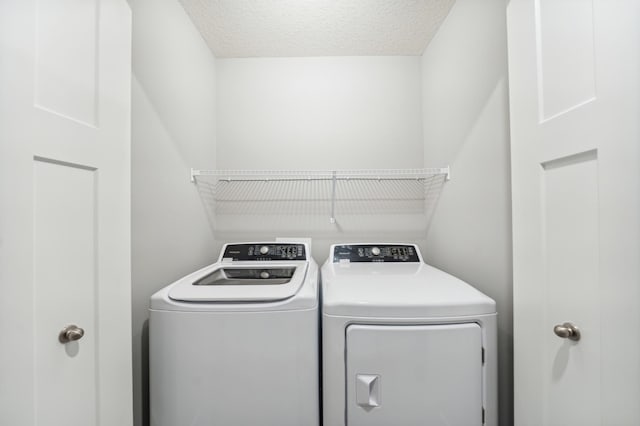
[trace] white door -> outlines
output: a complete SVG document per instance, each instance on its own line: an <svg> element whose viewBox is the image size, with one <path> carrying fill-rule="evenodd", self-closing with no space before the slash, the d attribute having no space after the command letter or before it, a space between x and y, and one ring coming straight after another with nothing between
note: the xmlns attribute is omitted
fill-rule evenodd
<svg viewBox="0 0 640 426"><path fill-rule="evenodd" d="M132 424L131 381L129 185L131 12L125 0L0 0L0 290L0 335L3 339L0 354L0 424L17 426L38 425L63 426L124 426ZM61 344L58 334L69 324L85 330L81 339ZM72 339L80 336L78 332L68 334Z"/></svg>
<svg viewBox="0 0 640 426"><path fill-rule="evenodd" d="M419 325L350 325L346 332L346 412L348 426L413 426L426 425L479 426L484 424L483 402L482 331L477 323L461 324Z"/></svg>
<svg viewBox="0 0 640 426"><path fill-rule="evenodd" d="M618 426L640 424L640 225L640 3L636 0L511 0L508 7L508 27L512 168L514 278L515 425ZM579 341L557 336L553 326L571 323L582 333Z"/></svg>

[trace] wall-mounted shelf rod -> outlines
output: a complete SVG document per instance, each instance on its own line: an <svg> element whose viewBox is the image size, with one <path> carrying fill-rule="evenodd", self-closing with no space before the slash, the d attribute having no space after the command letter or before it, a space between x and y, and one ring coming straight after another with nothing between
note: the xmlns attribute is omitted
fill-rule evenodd
<svg viewBox="0 0 640 426"><path fill-rule="evenodd" d="M283 170L205 170L191 169L191 182L195 182L197 176L208 176L217 177L219 181L235 182L239 181L250 182L275 181L335 181L364 180L369 181L373 180L388 181L422 180L435 175L446 175L446 180L450 180L450 170L448 166L443 168L409 169L349 170L311 170L305 171Z"/></svg>

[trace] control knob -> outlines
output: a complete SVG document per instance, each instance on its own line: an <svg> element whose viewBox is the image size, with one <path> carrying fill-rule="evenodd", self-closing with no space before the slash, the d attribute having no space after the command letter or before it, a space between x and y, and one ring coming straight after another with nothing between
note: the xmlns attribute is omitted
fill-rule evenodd
<svg viewBox="0 0 640 426"><path fill-rule="evenodd" d="M260 250L260 254L265 255L269 253L269 247L267 246L261 246L259 252Z"/></svg>
<svg viewBox="0 0 640 426"><path fill-rule="evenodd" d="M373 247L371 250L371 254L375 256L379 256L381 252L380 248L376 247Z"/></svg>

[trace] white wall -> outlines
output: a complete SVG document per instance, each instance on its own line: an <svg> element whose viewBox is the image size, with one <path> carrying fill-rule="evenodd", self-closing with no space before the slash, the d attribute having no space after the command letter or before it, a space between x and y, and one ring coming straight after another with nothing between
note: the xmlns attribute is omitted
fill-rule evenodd
<svg viewBox="0 0 640 426"><path fill-rule="evenodd" d="M355 169L378 168L423 168L423 154L420 57L322 57L217 59L217 169ZM266 230L258 235L263 239L279 236L314 236L314 257L321 263L327 256L329 243L351 240L407 240L406 234L392 233L381 236L364 227L341 226L323 227L303 234L295 229ZM221 238L228 240L248 238L237 233L226 233Z"/></svg>
<svg viewBox="0 0 640 426"><path fill-rule="evenodd" d="M134 421L136 426L148 425L148 357L147 310L150 295L177 278L213 261L216 254L208 222L195 186L189 182L189 167L211 167L215 162L215 60L177 0L131 0L133 15L133 66L134 78L132 92L133 121L132 148L132 294L134 385Z"/></svg>
<svg viewBox="0 0 640 426"><path fill-rule="evenodd" d="M403 168L422 167L423 150L422 135L420 57L315 57L311 58L269 58L217 59L217 122L217 167L228 169L300 169Z"/></svg>
<svg viewBox="0 0 640 426"><path fill-rule="evenodd" d="M500 425L513 425L512 378L512 274L508 94L506 44L506 0L458 0L423 56L423 109L426 164L451 164L452 180L445 185L427 237L424 253L428 262L467 281L496 300L499 314L499 347Z"/></svg>

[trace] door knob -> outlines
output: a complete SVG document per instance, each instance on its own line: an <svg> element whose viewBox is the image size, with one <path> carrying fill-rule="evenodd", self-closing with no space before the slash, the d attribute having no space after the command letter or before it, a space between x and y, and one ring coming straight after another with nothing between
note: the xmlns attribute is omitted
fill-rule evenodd
<svg viewBox="0 0 640 426"><path fill-rule="evenodd" d="M84 330L77 326L72 324L65 327L59 334L59 341L64 344L72 341L76 341L80 339L84 336Z"/></svg>
<svg viewBox="0 0 640 426"><path fill-rule="evenodd" d="M561 325L554 326L554 333L559 337L563 338L567 338L574 341L579 341L581 337L580 330L576 326L569 322L566 322Z"/></svg>

